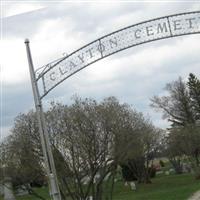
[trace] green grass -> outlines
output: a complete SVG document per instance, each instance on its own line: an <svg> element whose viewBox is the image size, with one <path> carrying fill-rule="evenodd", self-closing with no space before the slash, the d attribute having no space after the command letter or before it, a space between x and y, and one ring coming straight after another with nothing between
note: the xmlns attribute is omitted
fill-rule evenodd
<svg viewBox="0 0 200 200"><path fill-rule="evenodd" d="M123 186L125 185L121 182L117 182L115 185L114 194L114 200L185 200L192 195L195 191L200 190L200 181L198 181L194 180L194 177L190 174L184 174L180 175L171 175L167 176L163 175L159 176L154 179L152 179L152 184L141 184L137 186L137 191L132 191L129 187ZM51 199L49 197L47 188L39 188L41 189L36 189L37 192L47 200ZM17 200L36 200L37 198L33 196L28 195L21 197L17 197ZM0 200L2 200L1 197Z"/></svg>
<svg viewBox="0 0 200 200"><path fill-rule="evenodd" d="M48 192L48 189L46 188L38 188L34 190L36 191L36 192L47 200L51 200L50 199ZM36 200L39 199L34 196L30 195L25 195L23 196L17 196L16 199L19 200ZM4 200L3 199L0 195L0 200Z"/></svg>
<svg viewBox="0 0 200 200"><path fill-rule="evenodd" d="M47 200L51 200L50 199L48 192L48 189L46 188L38 188L34 190L39 194L39 195L43 197ZM35 200L38 199L34 196L29 195L25 195L25 196L18 197L17 200Z"/></svg>
<svg viewBox="0 0 200 200"><path fill-rule="evenodd" d="M130 191L130 188L126 187L121 183L117 183L114 194L114 200L185 200L189 197L196 191L200 189L200 181L195 181L192 175L188 174L185 174L181 175L177 175L161 176L154 179L152 179L153 184L146 184L138 185L138 189L135 193L134 191Z"/></svg>

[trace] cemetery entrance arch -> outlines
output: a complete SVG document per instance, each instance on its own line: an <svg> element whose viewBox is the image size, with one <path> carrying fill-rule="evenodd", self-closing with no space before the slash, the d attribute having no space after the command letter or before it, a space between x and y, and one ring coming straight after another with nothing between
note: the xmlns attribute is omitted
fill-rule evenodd
<svg viewBox="0 0 200 200"><path fill-rule="evenodd" d="M42 87L41 94L41 99L45 96L54 88L66 79L89 65L102 59L125 49L146 43L158 40L180 36L184 35L195 34L200 33L200 10L195 12L185 13L167 16L139 23L119 30L111 33L100 38L88 44L74 52L68 55L50 63L44 66L36 71L36 76L37 82L41 82Z"/></svg>

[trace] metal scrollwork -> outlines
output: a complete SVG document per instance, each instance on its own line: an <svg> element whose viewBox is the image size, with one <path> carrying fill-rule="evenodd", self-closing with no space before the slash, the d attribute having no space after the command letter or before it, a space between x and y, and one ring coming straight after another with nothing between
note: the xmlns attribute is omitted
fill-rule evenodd
<svg viewBox="0 0 200 200"><path fill-rule="evenodd" d="M194 34L200 33L200 11L195 11L197 12L192 12L173 15L163 17L147 21L132 25L111 33L100 38L88 44L74 52L68 55L66 54L61 58L46 65L38 70L36 73L37 82L42 80L43 89L41 93L41 99L45 96L54 88L66 79L84 68L89 65L99 60L118 52L134 46L153 41L174 37L185 35Z"/></svg>

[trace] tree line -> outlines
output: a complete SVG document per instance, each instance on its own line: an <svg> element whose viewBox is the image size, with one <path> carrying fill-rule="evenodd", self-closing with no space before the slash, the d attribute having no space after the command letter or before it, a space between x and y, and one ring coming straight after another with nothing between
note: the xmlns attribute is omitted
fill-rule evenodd
<svg viewBox="0 0 200 200"><path fill-rule="evenodd" d="M154 96L151 100L151 106L159 111L163 112L163 118L168 119L171 123L170 128L166 131L160 129L154 126L150 119L142 114L126 103L120 103L118 99L114 97L109 97L99 102L90 98L83 99L79 97L74 97L72 105L66 105L59 103L52 102L45 114L46 121L58 177L62 198L66 200L69 195L73 200L87 200L90 195L95 200L112 199L112 192L114 188L115 180L120 170L126 180L136 180L140 183L151 183L151 173L153 169L153 160L161 156L167 157L170 161L175 169L176 173L182 173L183 167L183 160L187 159L195 173L196 179L200 178L200 81L194 74L190 74L187 82L181 78L166 85L167 96ZM40 140L38 124L35 111L30 111L27 113L21 113L15 119L11 134L0 145L1 158L3 165L0 166L1 176L8 176L12 178L13 185L17 187L21 185L26 186L27 190L38 198L45 199L33 191L32 186L42 186L48 184Z"/></svg>
<svg viewBox="0 0 200 200"><path fill-rule="evenodd" d="M109 97L98 103L95 99L83 99L76 97L71 105L65 105L58 103L52 103L45 115L52 146L62 197L64 200L68 196L75 200L82 199L86 199L91 195L95 200L108 199L112 199L112 191L114 187L114 180L120 166L126 166L130 169L139 182L150 182L150 179L148 167L150 162L154 157L159 145L160 134L161 130L154 127L150 119L144 117L142 113L136 111L129 104L122 104L114 97ZM37 120L35 112L31 111L26 114L20 114L16 117L12 132L5 142L1 144L1 149L4 166L4 173L12 178L14 185L26 185L29 189L30 193L35 194L29 185L41 185L46 184L46 180L43 157L41 149Z"/></svg>

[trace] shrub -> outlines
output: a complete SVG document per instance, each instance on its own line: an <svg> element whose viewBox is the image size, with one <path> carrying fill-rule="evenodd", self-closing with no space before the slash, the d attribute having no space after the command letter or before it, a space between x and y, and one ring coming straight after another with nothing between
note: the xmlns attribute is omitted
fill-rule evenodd
<svg viewBox="0 0 200 200"><path fill-rule="evenodd" d="M159 162L161 167L164 167L165 165L165 164L161 159Z"/></svg>
<svg viewBox="0 0 200 200"><path fill-rule="evenodd" d="M156 171L157 171L155 167L154 166L150 166L152 167L148 168L148 171L150 178L154 178L156 175Z"/></svg>

